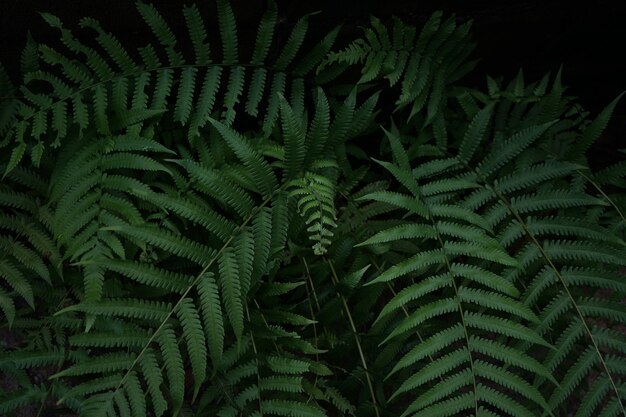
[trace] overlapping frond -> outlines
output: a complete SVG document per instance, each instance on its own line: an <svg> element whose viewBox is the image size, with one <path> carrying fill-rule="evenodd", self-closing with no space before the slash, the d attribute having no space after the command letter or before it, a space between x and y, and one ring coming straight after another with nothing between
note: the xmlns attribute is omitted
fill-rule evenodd
<svg viewBox="0 0 626 417"><path fill-rule="evenodd" d="M222 56L213 56L217 48L210 45L206 26L197 7L193 4L183 10L194 54L191 58L186 57L177 38L165 19L153 5L137 2L137 9L157 41L134 52L126 50L117 38L104 30L96 20L89 18L81 19L80 26L95 33L94 45L79 39L54 16L43 13L43 19L60 32L64 50L57 50L40 44L40 58L36 61L38 70L26 73L22 91L26 99L17 103L2 128L3 146L10 145L11 157L4 172L12 170L24 156L30 154L36 166L48 148L54 148L77 128L80 136L91 129L103 135L118 133L121 125L150 123L156 118L166 117L186 127L188 140L192 143L213 116L231 126L240 110L258 119L265 135L269 135L279 115L280 95L290 95L299 107L303 107L305 77L315 76L312 72L332 46L338 31L333 31L307 54L301 55L300 47L307 32L307 16L296 25L278 57L271 57L268 53L273 41L276 21L276 10L273 4L261 20L257 40L259 47L250 58L242 57L239 51L236 22L230 3L225 0L216 1ZM53 92L45 95L30 85L47 84Z"/></svg>
<svg viewBox="0 0 626 417"><path fill-rule="evenodd" d="M360 244L366 246L384 245L392 251L397 243L413 242L414 252L401 261L381 271L367 285L399 284L402 289L383 307L374 324L391 328L381 344L400 343L409 351L400 355L386 377L403 382L394 388L390 401L411 393L409 402L402 415L480 415L484 409L496 413L515 411L516 416L549 410L547 402L524 373L530 372L538 377L551 375L525 348L508 357L499 353L510 348L501 343L504 338L532 340L529 345L549 345L530 327L540 319L519 300L519 292L512 281L492 271L503 266L517 267L517 261L510 257L489 231L468 220L449 216L437 199L440 194L462 192L469 187L433 187L437 179L417 180L412 174L411 163L396 134L388 133L395 163L378 162L391 173L408 193L401 191L394 192L395 198L384 201L407 213L404 224L381 230ZM381 193L366 194L362 199L380 201ZM443 333L431 333L424 329L448 327ZM442 327L439 322L453 323ZM453 178L440 181L454 182ZM471 189L477 185L468 183Z"/></svg>
<svg viewBox="0 0 626 417"><path fill-rule="evenodd" d="M454 17L443 19L442 12L436 12L424 25L419 34L415 27L406 24L396 17L388 28L377 18L372 17L369 27L364 28L363 37L355 40L342 50L329 53L319 70L329 66L347 66L358 65L361 75L357 83L366 83L384 79L392 86L399 85L396 102L396 110L410 106L410 116L420 113L422 109L426 109L426 125L438 119L446 99L446 86L462 77L473 68L474 63L465 61L474 48L469 36L470 22L459 25Z"/></svg>
<svg viewBox="0 0 626 417"><path fill-rule="evenodd" d="M491 151L472 161L459 155L456 159L473 172L484 188L472 194L464 201L464 205L485 215L499 240L523 268L507 268L501 272L509 281L521 284L525 290L522 298L527 306L536 310L542 323L536 327L538 333L551 337L556 349L541 357L545 366L558 381L560 388L555 388L543 378L538 378L533 384L543 392L552 393L547 399L550 407L556 415L578 389L585 393L577 416L590 415L603 409L611 416L623 411L623 397L621 360L612 351L617 345L596 336L598 321L610 327L622 321L619 305L609 301L614 298L620 299L622 289L610 283L620 281L620 270L623 266L624 241L604 227L586 219L586 213L611 205L591 187L571 185L581 177L581 166L557 160L559 155L539 155L541 146L525 148L523 138L535 141L542 137L542 147L554 149L553 141L562 140L559 125L563 122L555 121L518 129L507 138L497 136ZM552 97L548 94L524 109L528 115L540 114ZM483 141L468 129L460 147L461 151L467 140ZM503 148L516 149L516 159ZM474 121L481 117L482 110L474 116ZM603 291L610 291L610 296L603 295ZM517 146L507 145L514 140Z"/></svg>
<svg viewBox="0 0 626 417"><path fill-rule="evenodd" d="M17 169L5 178L0 186L0 229L2 233L0 238L0 310L3 315L2 322L10 326L19 314L20 304L19 300L23 300L32 311L36 306L35 298L42 295L46 291L38 291L37 287L42 289L53 285L53 275L58 269L60 256L51 234L41 219L38 204L44 193L44 180L29 170Z"/></svg>

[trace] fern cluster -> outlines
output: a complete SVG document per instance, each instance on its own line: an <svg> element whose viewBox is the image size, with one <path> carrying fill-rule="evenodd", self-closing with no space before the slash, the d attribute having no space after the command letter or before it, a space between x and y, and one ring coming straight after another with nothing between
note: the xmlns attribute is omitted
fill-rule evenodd
<svg viewBox="0 0 626 417"><path fill-rule="evenodd" d="M41 16L61 34L58 48L28 40L21 57L22 79L14 84L0 66L0 249L0 415L157 416L503 416L626 416L626 212L624 160L596 170L587 160L587 152L602 133L620 96L593 118L564 90L560 73L529 84L521 73L509 83L488 77L485 91L462 85L463 76L473 69L470 24L437 13L420 29L394 19L388 26L374 17L359 38L338 45L339 27L319 39L308 33L310 15L299 19L287 33L279 33L277 8L271 1L258 26L250 57L241 51L236 21L229 0L215 0L216 29L207 27L196 5L183 8L188 36L176 35L152 4L136 3L153 42L132 52L91 17L80 20L78 32L48 13Z"/></svg>

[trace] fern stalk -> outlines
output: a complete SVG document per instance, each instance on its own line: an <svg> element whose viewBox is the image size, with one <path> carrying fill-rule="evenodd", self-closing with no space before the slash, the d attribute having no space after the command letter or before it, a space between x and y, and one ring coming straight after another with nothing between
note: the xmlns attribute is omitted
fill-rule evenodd
<svg viewBox="0 0 626 417"><path fill-rule="evenodd" d="M367 365L364 352L362 348L359 336L351 314L344 295L338 294L338 296L341 300L344 311L346 314L352 332L354 336L357 348L366 378L374 410L377 417L380 417L377 403L371 379ZM331 271L331 277L334 285L339 286L339 279L336 273L335 269L331 260L325 259L325 260Z"/></svg>
<svg viewBox="0 0 626 417"><path fill-rule="evenodd" d="M626 218L623 213L618 206L603 190L593 179L586 175L582 170L578 169L577 172L595 188L603 197L613 208L621 219L622 223L626 226Z"/></svg>

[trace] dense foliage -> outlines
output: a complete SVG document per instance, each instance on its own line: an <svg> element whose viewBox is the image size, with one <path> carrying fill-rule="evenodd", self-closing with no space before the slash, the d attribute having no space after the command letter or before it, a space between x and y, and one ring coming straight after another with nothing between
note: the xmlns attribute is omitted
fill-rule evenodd
<svg viewBox="0 0 626 417"><path fill-rule="evenodd" d="M29 37L21 58L23 81L13 84L0 68L0 206L0 335L0 414L10 416L350 416L626 416L626 242L626 161L591 168L585 156L608 123L615 101L593 118L563 88L560 73L529 84L521 74L509 83L487 77L486 91L463 87L463 77L474 68L469 24L436 14L421 28L373 19L359 39L345 40L339 27L318 40L309 36L309 15L296 22L289 33L276 34L277 10L271 2L260 22L250 55L242 52L235 18L228 0L216 0L217 28L208 28L195 5L183 8L188 35L175 33L153 5L136 4L155 41L133 52L89 17L71 30L52 14L41 16L61 34L58 46L41 45Z"/></svg>

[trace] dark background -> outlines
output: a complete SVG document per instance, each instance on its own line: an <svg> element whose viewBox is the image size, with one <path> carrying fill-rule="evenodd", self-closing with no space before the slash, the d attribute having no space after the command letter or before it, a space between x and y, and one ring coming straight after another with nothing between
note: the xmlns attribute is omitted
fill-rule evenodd
<svg viewBox="0 0 626 417"><path fill-rule="evenodd" d="M277 0L282 24L286 30L303 14L318 10L322 12L311 20L311 30L323 34L338 23L344 24L347 36L358 31L359 25L367 24L370 13L386 20L395 14L406 22L420 26L435 10L443 10L448 14L455 13L461 20L474 19L473 32L477 45L474 55L482 60L467 82L484 88L484 75L503 76L509 81L522 67L527 81L537 80L548 71L555 73L563 64L563 81L571 94L579 97L582 105L595 114L626 88L626 1L594 0L581 2L556 0L462 0L331 0L295 1ZM0 0L0 60L16 80L19 69L19 55L28 29L38 42L54 43L59 35L46 24L37 12L46 11L59 16L67 28L75 28L81 16L90 16L101 20L103 27L131 45L145 45L149 31L130 0L87 1L80 0ZM618 106L608 129L594 151L596 160L626 146L622 138L626 131L626 98ZM232 0L240 34L254 38L257 21L265 7L265 0ZM175 30L183 28L182 6L190 2L151 0ZM197 2L209 26L215 22L215 13L210 1Z"/></svg>

